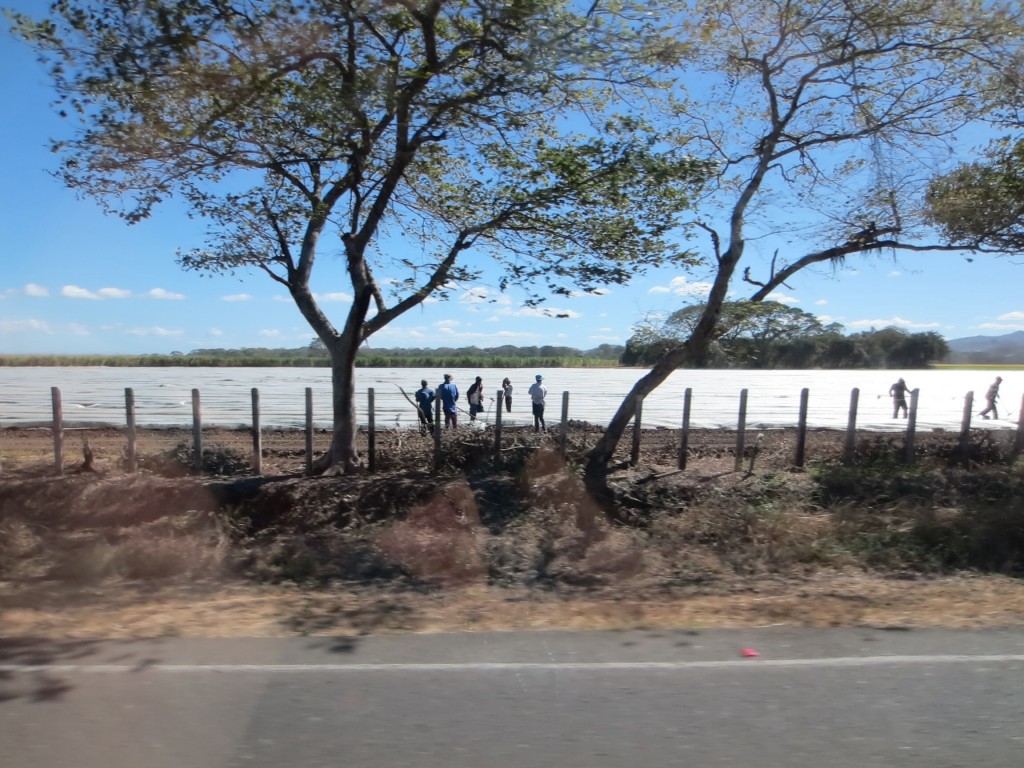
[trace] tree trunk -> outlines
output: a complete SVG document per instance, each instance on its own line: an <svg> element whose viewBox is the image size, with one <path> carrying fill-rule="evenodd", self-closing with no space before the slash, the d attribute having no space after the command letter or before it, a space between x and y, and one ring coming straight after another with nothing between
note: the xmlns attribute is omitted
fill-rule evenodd
<svg viewBox="0 0 1024 768"><path fill-rule="evenodd" d="M668 351L648 373L636 382L619 407L602 436L588 453L584 474L585 485L593 497L599 500L607 500L609 493L607 482L607 467L626 428L635 416L637 404L658 386L690 356L688 345Z"/></svg>
<svg viewBox="0 0 1024 768"><path fill-rule="evenodd" d="M344 359L338 360L332 352L332 396L333 428L331 446L324 466L340 465L345 473L351 473L359 467L359 457L355 443L355 438L357 429L355 407L355 374L354 357L357 347L353 344L344 344L343 346L352 347L351 353L343 355Z"/></svg>
<svg viewBox="0 0 1024 768"><path fill-rule="evenodd" d="M360 466L355 440L357 430L355 400L355 360L359 349L361 336L358 331L366 314L370 296L369 291L364 291L354 301L344 333L324 340L331 360L332 380L332 438L330 451L314 463L314 471L321 472L332 466L340 465L345 473L355 472Z"/></svg>

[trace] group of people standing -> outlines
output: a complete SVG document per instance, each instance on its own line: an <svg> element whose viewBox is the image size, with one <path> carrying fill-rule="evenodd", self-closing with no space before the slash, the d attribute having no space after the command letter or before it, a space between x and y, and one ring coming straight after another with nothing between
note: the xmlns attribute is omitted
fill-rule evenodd
<svg viewBox="0 0 1024 768"><path fill-rule="evenodd" d="M908 410L906 395L909 388L904 379L901 378L891 386L889 393L893 400L893 418L898 418L902 411L902 418L907 418ZM999 388L1002 380L998 375L985 393L986 407L979 414L982 418L988 420L991 412L992 418L999 419L996 402L999 396Z"/></svg>
<svg viewBox="0 0 1024 768"><path fill-rule="evenodd" d="M434 402L439 399L444 417L444 427L453 429L457 427L459 408L457 402L460 396L459 390L451 374L445 372L442 383L435 390L429 387L427 380L421 380L421 387L414 395L421 427L433 428L434 423ZM528 390L531 401L535 432L546 431L544 413L547 390L543 383L543 375L537 374L534 382ZM466 392L470 421L476 421L477 416L485 411L484 402L485 393L482 377L477 376ZM506 411L511 413L513 388L510 378L505 377L501 385Z"/></svg>

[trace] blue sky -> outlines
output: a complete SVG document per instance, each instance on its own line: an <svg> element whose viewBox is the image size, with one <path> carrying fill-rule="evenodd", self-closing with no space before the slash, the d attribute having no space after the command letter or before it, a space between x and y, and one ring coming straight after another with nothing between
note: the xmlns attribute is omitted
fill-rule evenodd
<svg viewBox="0 0 1024 768"><path fill-rule="evenodd" d="M47 142L71 130L52 110L52 88L30 50L8 34L6 22L0 40L0 172L4 181L0 189L0 354L144 354L221 347L293 347L307 345L314 335L280 286L259 273L209 277L182 271L175 261L175 252L203 244L203 228L175 204L161 206L151 219L133 226L103 212L91 200L80 200L47 172L56 167ZM1024 331L1024 259L975 256L972 262L955 253L920 253L853 259L838 273L825 268L798 274L776 298L831 322L840 322L849 332L892 325L914 331L935 331L947 338ZM586 349L605 343L624 344L636 324L701 299L705 275L660 269L598 296L558 297L547 308L570 317L554 319L522 306L520 295L499 293L490 286L467 287L448 302L431 302L409 313L370 340L371 347L562 345ZM346 283L316 285L327 313L340 322L347 307ZM25 0L5 5L41 15L47 3ZM769 259L777 244L753 242L747 245Z"/></svg>

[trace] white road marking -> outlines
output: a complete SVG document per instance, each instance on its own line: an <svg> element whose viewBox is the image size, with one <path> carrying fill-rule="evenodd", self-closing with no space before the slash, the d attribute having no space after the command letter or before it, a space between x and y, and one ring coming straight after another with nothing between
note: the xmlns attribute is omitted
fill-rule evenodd
<svg viewBox="0 0 1024 768"><path fill-rule="evenodd" d="M122 673L154 672L175 674L212 672L221 673L341 673L374 672L448 672L549 670L553 671L646 670L750 669L810 667L865 667L890 665L988 663L1024 663L1024 654L993 654L989 655L897 655L791 659L768 659L764 658L706 661L566 662L497 662L322 664L165 664L158 663L122 664L52 664L32 665L0 664L0 673L32 672L117 674Z"/></svg>

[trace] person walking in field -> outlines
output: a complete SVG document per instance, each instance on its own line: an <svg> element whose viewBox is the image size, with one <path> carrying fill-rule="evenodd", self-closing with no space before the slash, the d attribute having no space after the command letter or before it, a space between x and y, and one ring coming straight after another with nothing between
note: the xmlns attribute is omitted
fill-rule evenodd
<svg viewBox="0 0 1024 768"><path fill-rule="evenodd" d="M506 412L510 413L512 400L513 386L509 378L507 377L502 380L502 387L506 411Z"/></svg>
<svg viewBox="0 0 1024 768"><path fill-rule="evenodd" d="M999 419L996 403L999 396L999 389L1002 379L997 376L994 381L985 394L986 404L986 408L979 414L985 419L989 419L988 413L993 413L992 418Z"/></svg>
<svg viewBox="0 0 1024 768"><path fill-rule="evenodd" d="M441 400L444 417L445 428L449 428L453 429L457 428L457 420L458 410L457 401L459 397L459 392L457 386L452 380L452 375L447 373L444 376L444 382L437 387L437 395Z"/></svg>
<svg viewBox="0 0 1024 768"><path fill-rule="evenodd" d="M418 406L417 411L421 428L430 430L433 426L433 404L435 400L435 393L433 389L429 387L426 380L421 380L421 388L415 392L415 399Z"/></svg>
<svg viewBox="0 0 1024 768"><path fill-rule="evenodd" d="M900 411L902 408L903 417L907 419L908 411L906 396L908 386L903 378L901 378L890 387L889 393L893 400L893 418L897 418Z"/></svg>
<svg viewBox="0 0 1024 768"><path fill-rule="evenodd" d="M535 383L530 386L528 393L530 395L532 404L532 410L534 418L535 432L546 432L546 424L544 419L545 401L547 393L547 389L543 384L543 376L537 373Z"/></svg>

